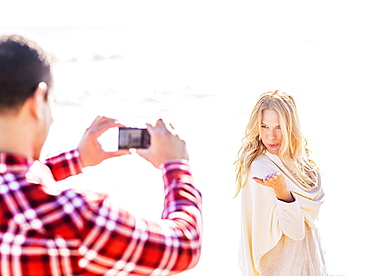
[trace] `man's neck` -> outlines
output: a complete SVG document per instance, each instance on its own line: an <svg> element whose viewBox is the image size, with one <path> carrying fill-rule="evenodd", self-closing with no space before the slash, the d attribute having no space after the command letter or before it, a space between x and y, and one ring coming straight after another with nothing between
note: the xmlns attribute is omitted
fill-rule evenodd
<svg viewBox="0 0 370 276"><path fill-rule="evenodd" d="M32 143L33 136L34 136L29 124L26 123L21 116L0 116L0 152L4 152L20 154L30 158L34 158Z"/></svg>

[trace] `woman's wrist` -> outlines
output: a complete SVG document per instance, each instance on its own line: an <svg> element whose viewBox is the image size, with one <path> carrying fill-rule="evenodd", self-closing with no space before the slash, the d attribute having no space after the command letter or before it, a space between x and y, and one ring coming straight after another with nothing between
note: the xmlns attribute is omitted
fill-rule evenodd
<svg viewBox="0 0 370 276"><path fill-rule="evenodd" d="M274 190L275 192L275 194L277 198L278 199L282 201L290 203L290 202L294 202L295 200L292 194L289 190L285 189L283 190Z"/></svg>

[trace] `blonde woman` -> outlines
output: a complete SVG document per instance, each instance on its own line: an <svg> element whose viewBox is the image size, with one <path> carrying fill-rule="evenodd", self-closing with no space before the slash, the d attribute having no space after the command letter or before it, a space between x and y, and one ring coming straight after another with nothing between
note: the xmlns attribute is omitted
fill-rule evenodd
<svg viewBox="0 0 370 276"><path fill-rule="evenodd" d="M278 91L262 94L252 112L236 163L237 171L237 194L241 193L241 199L242 229L239 258L243 275L280 276L318 276L327 275L316 223L319 210L324 198L324 194L322 190L319 171L314 162L310 159L306 141L301 132L296 106L293 97Z"/></svg>

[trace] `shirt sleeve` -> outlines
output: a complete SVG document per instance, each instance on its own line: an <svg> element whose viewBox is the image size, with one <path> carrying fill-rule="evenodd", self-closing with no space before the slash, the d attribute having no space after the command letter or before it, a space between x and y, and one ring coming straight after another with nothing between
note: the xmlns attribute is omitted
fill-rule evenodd
<svg viewBox="0 0 370 276"><path fill-rule="evenodd" d="M49 158L45 161L45 165L47 165L50 169L53 176L56 181L59 181L71 176L78 174L82 172L82 167L80 161L80 156L78 151L77 149L62 153L54 157Z"/></svg>
<svg viewBox="0 0 370 276"><path fill-rule="evenodd" d="M283 233L290 238L294 240L301 240L305 237L305 233L304 216L297 200L293 202L289 203L276 199L277 205L277 211L279 218L279 222L280 228Z"/></svg>
<svg viewBox="0 0 370 276"><path fill-rule="evenodd" d="M287 203L276 198L276 195L272 188L263 186L252 180L248 184L252 185L253 195L255 199L253 208L259 210L259 214L263 214L264 219L269 219L273 225L276 225L281 232L293 240L302 240L305 235L305 218L298 200L296 198L292 192L295 201L293 202ZM268 175L276 171L274 167L271 168L266 164L255 162L252 166L251 174L260 178L264 178Z"/></svg>
<svg viewBox="0 0 370 276"><path fill-rule="evenodd" d="M116 210L109 205L109 201L105 199L97 206L89 205L89 209L81 212L86 221L81 232L83 239L79 251L82 257L79 263L80 267L99 275L115 275L121 273L125 275L172 275L191 268L195 266L200 258L201 246L202 224L201 204L202 204L201 194L193 185L193 181L188 164L183 161L173 161L163 165L162 169L165 188L164 208L161 220L156 222L138 218L123 210Z"/></svg>

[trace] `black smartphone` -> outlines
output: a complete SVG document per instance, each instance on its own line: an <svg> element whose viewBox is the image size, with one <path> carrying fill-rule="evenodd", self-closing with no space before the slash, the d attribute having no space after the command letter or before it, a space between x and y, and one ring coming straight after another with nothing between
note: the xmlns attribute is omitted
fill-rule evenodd
<svg viewBox="0 0 370 276"><path fill-rule="evenodd" d="M137 128L119 128L118 147L120 149L142 148L148 148L150 145L150 135L147 129Z"/></svg>

